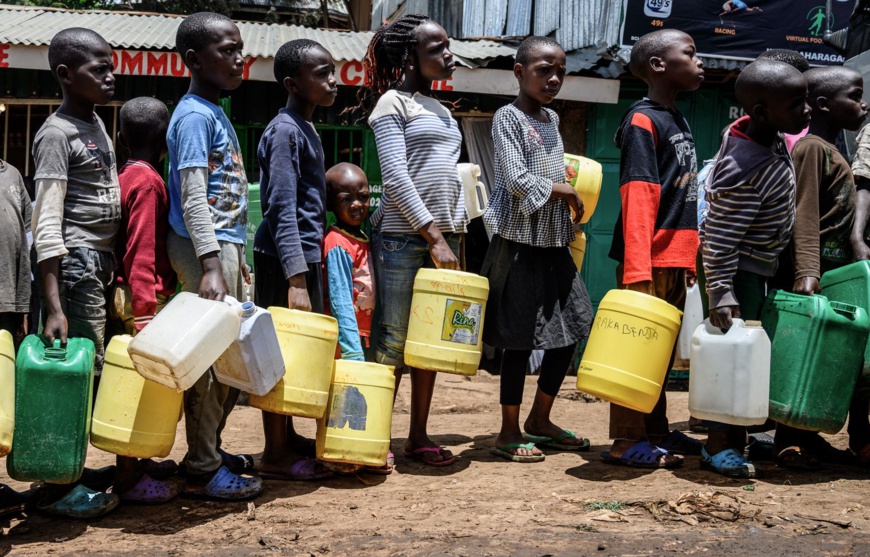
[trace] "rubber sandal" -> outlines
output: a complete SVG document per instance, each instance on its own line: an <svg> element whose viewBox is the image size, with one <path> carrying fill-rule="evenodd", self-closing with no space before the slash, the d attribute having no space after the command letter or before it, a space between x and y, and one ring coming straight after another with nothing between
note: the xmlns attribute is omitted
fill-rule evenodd
<svg viewBox="0 0 870 557"><path fill-rule="evenodd" d="M365 466L362 470L363 473L375 475L390 475L394 470L395 458L393 452L389 452L384 466Z"/></svg>
<svg viewBox="0 0 870 557"><path fill-rule="evenodd" d="M113 485L116 473L116 466L110 465L96 469L88 468L84 468L83 472L77 483L83 485L91 490L105 492Z"/></svg>
<svg viewBox="0 0 870 557"><path fill-rule="evenodd" d="M119 494L121 500L125 502L140 504L153 505L167 503L179 495L180 489L177 483L155 480L145 473L140 479L135 486L123 493Z"/></svg>
<svg viewBox="0 0 870 557"><path fill-rule="evenodd" d="M404 455L405 457L422 462L424 464L435 467L441 467L448 466L454 463L455 459L453 455L448 459L440 461L435 461L427 459L422 455L429 453L433 453L443 457L444 447L421 447L410 451L405 448Z"/></svg>
<svg viewBox="0 0 870 557"><path fill-rule="evenodd" d="M39 489L32 489L21 492L17 492L12 488L4 484L0 484L0 520L10 517L13 517L32 508L40 491Z"/></svg>
<svg viewBox="0 0 870 557"><path fill-rule="evenodd" d="M578 438L576 434L569 430L564 430L562 433L554 437L541 436L525 433L524 438L526 441L539 447L553 449L559 451L565 451L584 452L590 450L590 443L588 439L584 438ZM581 444L573 444L561 443L567 439L581 439Z"/></svg>
<svg viewBox="0 0 870 557"><path fill-rule="evenodd" d="M727 449L712 456L708 454L705 448L702 448L702 458L700 464L701 468L715 472L728 477L739 478L751 478L755 477L756 471L754 464L742 456L739 452L734 449Z"/></svg>
<svg viewBox="0 0 870 557"><path fill-rule="evenodd" d="M529 463L541 462L545 460L545 454L519 455L510 451L520 449L525 449L531 451L535 449L535 443L530 442L528 443L515 443L507 444L497 447L493 447L490 452L495 455L512 462Z"/></svg>
<svg viewBox="0 0 870 557"><path fill-rule="evenodd" d="M118 496L114 494L95 491L83 485L79 484L61 498L51 503L41 502L38 506L39 510L52 515L78 519L87 519L99 517L111 511L121 502Z"/></svg>
<svg viewBox="0 0 870 557"><path fill-rule="evenodd" d="M608 451L600 455L603 462L610 464L640 468L653 469L663 468L668 469L680 467L684 462L682 458L667 461L666 457L671 456L669 452L644 440L637 442L624 452L623 457L612 457Z"/></svg>
<svg viewBox="0 0 870 557"><path fill-rule="evenodd" d="M788 469L806 471L815 471L821 469L821 463L818 458L805 452L798 446L791 446L784 449L778 453L775 459L777 465Z"/></svg>
<svg viewBox="0 0 870 557"><path fill-rule="evenodd" d="M143 473L148 475L155 480L164 480L178 473L179 469L179 465L173 460L155 461L151 459L143 459L139 461L139 466Z"/></svg>
<svg viewBox="0 0 870 557"><path fill-rule="evenodd" d="M191 491L184 488L180 493L185 498L216 501L243 501L255 498L263 491L263 485L258 477L243 477L233 473L225 466L221 466L211 479L204 487Z"/></svg>
<svg viewBox="0 0 870 557"><path fill-rule="evenodd" d="M267 472L261 471L259 475L262 479L267 479L287 481L310 481L329 478L335 476L334 472L329 470L320 462L313 459L309 459L305 458L296 462L289 468L287 472Z"/></svg>
<svg viewBox="0 0 870 557"><path fill-rule="evenodd" d="M849 449L837 449L824 438L818 434L816 436L809 439L807 444L809 449L813 455L817 456L821 463L827 463L846 466L860 466L860 461L855 453Z"/></svg>
<svg viewBox="0 0 870 557"><path fill-rule="evenodd" d="M679 431L673 430L659 442L655 445L673 454L695 456L701 455L703 444L699 441Z"/></svg>
<svg viewBox="0 0 870 557"><path fill-rule="evenodd" d="M218 453L220 454L222 461L222 465L229 469L233 473L238 475L245 474L253 474L256 470L255 462L253 456L249 454L236 454L236 455L228 453L222 449L218 449Z"/></svg>
<svg viewBox="0 0 870 557"><path fill-rule="evenodd" d="M745 453L750 461L768 461L773 460L776 455L774 437L767 433L755 433L749 435L749 444L747 445Z"/></svg>

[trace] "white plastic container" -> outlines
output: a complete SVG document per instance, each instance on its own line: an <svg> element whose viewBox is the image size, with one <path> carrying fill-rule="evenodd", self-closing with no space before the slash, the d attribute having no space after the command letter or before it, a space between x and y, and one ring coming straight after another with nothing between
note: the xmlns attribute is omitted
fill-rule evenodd
<svg viewBox="0 0 870 557"><path fill-rule="evenodd" d="M177 390L187 390L203 375L239 336L241 307L238 302L228 303L204 299L192 293L182 292L177 295L151 322L129 342L128 352L138 373L147 379Z"/></svg>
<svg viewBox="0 0 870 557"><path fill-rule="evenodd" d="M689 410L692 417L734 425L748 426L764 423L768 416L769 399L771 342L759 321L745 321L733 318L733 325L726 334L706 320L696 330L692 338L689 389Z"/></svg>
<svg viewBox="0 0 870 557"><path fill-rule="evenodd" d="M698 284L696 282L692 287L687 288L684 312L680 331L678 335L676 347L676 355L673 369L689 369L689 362L691 355L691 346L692 338L697 328L705 319L702 306L701 295Z"/></svg>
<svg viewBox="0 0 870 557"><path fill-rule="evenodd" d="M459 163L457 168L463 187L466 207L468 218L471 219L478 217L484 214L488 203L488 192L486 186L479 180L481 173L480 167L476 164L464 163Z"/></svg>
<svg viewBox="0 0 870 557"><path fill-rule="evenodd" d="M214 364L215 374L219 382L224 384L261 397L269 392L284 375L285 367L276 331L271 314L268 310L258 307L251 301L241 302L241 325L236 339Z"/></svg>

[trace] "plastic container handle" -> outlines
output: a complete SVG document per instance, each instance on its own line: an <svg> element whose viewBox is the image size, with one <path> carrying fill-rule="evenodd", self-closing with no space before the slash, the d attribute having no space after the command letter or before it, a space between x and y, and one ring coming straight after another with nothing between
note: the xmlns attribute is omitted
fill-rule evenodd
<svg viewBox="0 0 870 557"><path fill-rule="evenodd" d="M45 349L45 358L51 360L65 360L67 351L61 344L60 338L55 338L52 346Z"/></svg>
<svg viewBox="0 0 870 557"><path fill-rule="evenodd" d="M730 329L724 333L722 331L719 327L713 326L708 317L703 323L708 334L716 335L720 336L724 336L734 331L738 328L744 328L744 321L740 318L732 318L732 325Z"/></svg>
<svg viewBox="0 0 870 557"><path fill-rule="evenodd" d="M857 315L857 306L840 302L830 301L830 306L833 311L851 320L855 320Z"/></svg>

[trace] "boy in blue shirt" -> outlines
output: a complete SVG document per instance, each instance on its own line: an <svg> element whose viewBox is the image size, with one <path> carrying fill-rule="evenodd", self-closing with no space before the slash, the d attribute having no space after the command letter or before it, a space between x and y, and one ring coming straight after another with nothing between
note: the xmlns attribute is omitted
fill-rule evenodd
<svg viewBox="0 0 870 557"><path fill-rule="evenodd" d="M231 123L218 104L222 90L233 90L242 83L244 66L243 45L239 30L229 18L208 11L189 15L180 25L176 37L176 46L191 73L191 83L187 94L181 99L172 116L167 136L170 160L169 192L170 202L169 220L171 228L166 242L170 260L184 291L197 293L203 298L221 300L227 295L240 299L243 291L244 246L246 241L248 183L243 166L239 143ZM185 394L184 403L188 451L184 461L187 478L182 494L187 497L229 501L251 499L263 491L260 478L239 476L240 472L253 471L253 459L247 455L233 456L220 450L221 432L240 392L219 383L210 369Z"/></svg>
<svg viewBox="0 0 870 557"><path fill-rule="evenodd" d="M261 169L261 200L264 218L255 235L254 260L256 274L255 301L259 307L275 306L324 313L323 280L321 266L321 251L326 219L326 184L324 155L320 139L311 121L316 107L333 105L337 94L332 55L314 40L300 39L283 44L275 55L274 70L276 79L288 93L287 104L270 123L263 135L258 148L258 157ZM290 417L263 411L265 446L260 465L261 477L288 480L314 480L332 475L323 465L308 457L313 456L313 442L297 434Z"/></svg>

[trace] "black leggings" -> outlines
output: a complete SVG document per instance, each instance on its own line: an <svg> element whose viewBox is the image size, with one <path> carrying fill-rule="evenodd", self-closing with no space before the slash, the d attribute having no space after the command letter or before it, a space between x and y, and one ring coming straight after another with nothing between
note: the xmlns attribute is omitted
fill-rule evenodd
<svg viewBox="0 0 870 557"><path fill-rule="evenodd" d="M513 406L521 404L523 395L525 378L527 367L532 350L513 350L505 349L500 370L500 404ZM558 393L565 378L575 350L575 344L566 347L551 349L545 351L538 380L538 388L547 395L555 397Z"/></svg>

